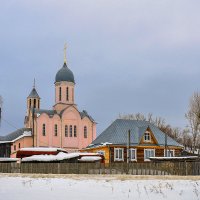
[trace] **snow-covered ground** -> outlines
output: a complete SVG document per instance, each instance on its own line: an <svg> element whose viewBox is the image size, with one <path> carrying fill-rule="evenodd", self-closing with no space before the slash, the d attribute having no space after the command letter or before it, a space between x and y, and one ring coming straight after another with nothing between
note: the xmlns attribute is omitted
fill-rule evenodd
<svg viewBox="0 0 200 200"><path fill-rule="evenodd" d="M13 200L47 200L62 200L66 199L73 200L123 200L127 199L138 200L136 199L145 200L160 200L164 199L177 200L193 200L200 199L200 177L160 177L138 176L114 176L70 175L10 175L0 174L0 199Z"/></svg>

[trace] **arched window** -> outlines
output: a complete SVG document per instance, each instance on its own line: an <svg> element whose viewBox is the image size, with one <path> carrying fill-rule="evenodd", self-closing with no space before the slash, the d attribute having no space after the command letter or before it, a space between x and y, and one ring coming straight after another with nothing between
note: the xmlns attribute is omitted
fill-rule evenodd
<svg viewBox="0 0 200 200"><path fill-rule="evenodd" d="M67 86L66 91L66 100L69 101L69 88Z"/></svg>
<svg viewBox="0 0 200 200"><path fill-rule="evenodd" d="M84 138L87 138L87 128L88 127L84 126Z"/></svg>
<svg viewBox="0 0 200 200"><path fill-rule="evenodd" d="M43 124L42 129L42 135L45 136L46 134L46 128L45 124Z"/></svg>
<svg viewBox="0 0 200 200"><path fill-rule="evenodd" d="M74 137L77 137L77 126L75 124L74 129Z"/></svg>
<svg viewBox="0 0 200 200"><path fill-rule="evenodd" d="M70 125L70 137L72 137L72 125Z"/></svg>
<svg viewBox="0 0 200 200"><path fill-rule="evenodd" d="M29 108L31 108L31 99L29 99Z"/></svg>
<svg viewBox="0 0 200 200"><path fill-rule="evenodd" d="M68 137L68 125L65 125L65 137Z"/></svg>
<svg viewBox="0 0 200 200"><path fill-rule="evenodd" d="M34 99L34 108L36 108L36 99Z"/></svg>
<svg viewBox="0 0 200 200"><path fill-rule="evenodd" d="M74 101L74 88L72 88L72 101Z"/></svg>
<svg viewBox="0 0 200 200"><path fill-rule="evenodd" d="M62 95L61 91L61 87L59 87L59 101L61 101Z"/></svg>
<svg viewBox="0 0 200 200"><path fill-rule="evenodd" d="M55 124L54 129L54 134L56 137L58 133L57 124Z"/></svg>

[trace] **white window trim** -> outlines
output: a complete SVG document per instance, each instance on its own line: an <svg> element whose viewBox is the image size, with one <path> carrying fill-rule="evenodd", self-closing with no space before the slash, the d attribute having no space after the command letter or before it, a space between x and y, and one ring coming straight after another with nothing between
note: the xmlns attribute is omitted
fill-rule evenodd
<svg viewBox="0 0 200 200"><path fill-rule="evenodd" d="M124 148L114 148L114 161L124 161ZM122 158L116 158L116 151L119 150L117 151L122 150Z"/></svg>
<svg viewBox="0 0 200 200"><path fill-rule="evenodd" d="M101 155L105 156L105 151L104 150L100 150L95 153L97 153Z"/></svg>
<svg viewBox="0 0 200 200"><path fill-rule="evenodd" d="M146 155L145 157L145 151L148 150L153 150L154 154L153 158L154 156L155 158L155 149L144 149L144 161L150 161L150 159L145 159Z"/></svg>
<svg viewBox="0 0 200 200"><path fill-rule="evenodd" d="M175 150L173 149L167 149L167 152L170 152L168 151L173 152L173 156L172 157L176 156L175 155ZM166 156L165 153L165 148L164 151L164 158Z"/></svg>
<svg viewBox="0 0 200 200"><path fill-rule="evenodd" d="M130 160L133 161L137 161L137 149L135 148L130 148L131 153L131 155L128 156L130 156ZM131 156L132 154L132 150L135 150L135 159L132 159L132 156Z"/></svg>
<svg viewBox="0 0 200 200"><path fill-rule="evenodd" d="M144 142L151 142L151 132L149 131L145 131L144 136ZM150 138L149 140L145 140L145 133L148 133Z"/></svg>

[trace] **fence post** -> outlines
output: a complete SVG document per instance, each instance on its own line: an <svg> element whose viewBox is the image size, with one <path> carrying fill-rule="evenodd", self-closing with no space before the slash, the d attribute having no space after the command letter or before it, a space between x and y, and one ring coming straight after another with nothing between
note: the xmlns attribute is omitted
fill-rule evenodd
<svg viewBox="0 0 200 200"><path fill-rule="evenodd" d="M185 159L185 175L187 176L188 175L187 162Z"/></svg>

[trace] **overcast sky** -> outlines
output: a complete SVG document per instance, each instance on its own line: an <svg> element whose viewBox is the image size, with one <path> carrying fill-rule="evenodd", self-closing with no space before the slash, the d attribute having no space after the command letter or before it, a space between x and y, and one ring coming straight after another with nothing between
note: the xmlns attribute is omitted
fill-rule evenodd
<svg viewBox="0 0 200 200"><path fill-rule="evenodd" d="M187 123L184 116L188 108L189 99L193 92L198 90L200 85L200 1L192 0L84 0L34 0L30 1L24 0L1 1L0 16L0 93L3 97L3 120L0 129L0 136L22 127L26 110L26 99L32 88L34 76L36 80L36 87L41 99L41 108L51 109L54 102L54 81L56 73L63 64L63 48L65 41L68 45L67 52L68 67L73 71L76 83L75 100L80 111L84 109L98 122L97 129L98 135L113 121L118 117L119 113L123 114L140 112L145 114L151 112L156 116L160 116L173 126L184 128Z"/></svg>

